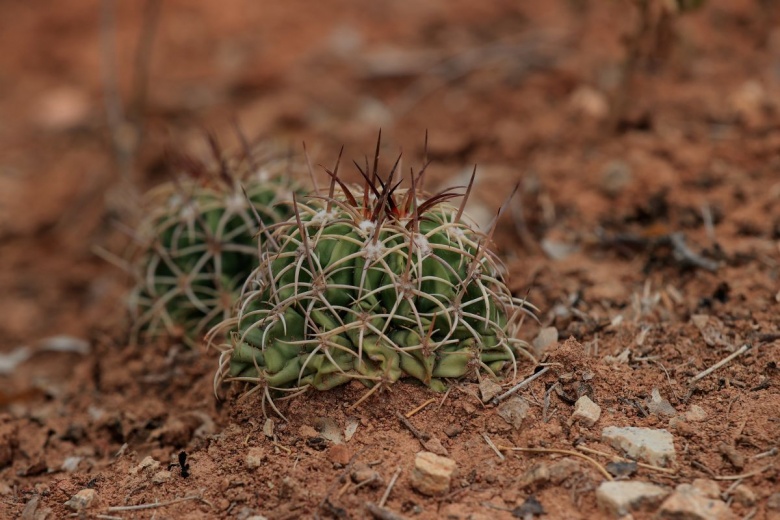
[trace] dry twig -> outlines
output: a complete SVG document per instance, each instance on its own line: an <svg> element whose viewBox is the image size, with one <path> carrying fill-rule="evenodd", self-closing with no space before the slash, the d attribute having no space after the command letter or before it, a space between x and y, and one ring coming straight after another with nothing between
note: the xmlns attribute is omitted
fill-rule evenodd
<svg viewBox="0 0 780 520"><path fill-rule="evenodd" d="M388 486L381 498L378 504L378 507L383 508L394 486L402 471L402 468L399 466L388 484Z"/></svg>
<svg viewBox="0 0 780 520"><path fill-rule="evenodd" d="M193 495L168 501L136 505L134 506L111 506L106 510L109 512L132 511L136 511L164 507L178 503L193 500L200 500L202 499L200 495Z"/></svg>
<svg viewBox="0 0 780 520"><path fill-rule="evenodd" d="M701 372L689 380L689 384L691 385L709 375L718 369L724 366L739 356L750 350L750 346L746 344L736 351L719 362L707 369Z"/></svg>
<svg viewBox="0 0 780 520"><path fill-rule="evenodd" d="M676 474L676 470L669 468L665 468L658 466L643 463L622 457L597 450L580 445L576 447L579 450L588 453L608 457L623 462L635 462L637 466L643 468L661 472L672 475Z"/></svg>
<svg viewBox="0 0 780 520"><path fill-rule="evenodd" d="M551 368L549 366L545 366L544 368L517 384L501 395L496 397L492 401L493 404L497 404L503 401L544 374Z"/></svg>
<svg viewBox="0 0 780 520"><path fill-rule="evenodd" d="M499 449L509 451L515 451L531 453L551 453L571 455L587 461L597 468L605 477L609 481L615 480L614 479L611 474L598 462L594 459L577 451L551 448L523 448L500 446Z"/></svg>

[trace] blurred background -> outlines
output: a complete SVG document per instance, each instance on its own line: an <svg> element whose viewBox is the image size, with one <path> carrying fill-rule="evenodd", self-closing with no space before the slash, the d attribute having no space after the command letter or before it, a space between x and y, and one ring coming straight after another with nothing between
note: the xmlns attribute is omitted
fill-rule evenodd
<svg viewBox="0 0 780 520"><path fill-rule="evenodd" d="M762 0L707 0L701 3L666 0L552 0L543 2L434 0L354 1L61 0L43 2L0 2L0 235L0 351L55 334L85 335L121 302L121 274L94 255L93 248L116 240L115 219L132 204L135 193L169 177L166 149L206 154L205 131L214 133L227 151L239 149L233 121L252 139L283 136L296 146L305 140L315 163L332 164L342 144L349 159L370 154L380 127L387 158L402 149L409 164L420 160L426 130L433 164L429 189L448 183L464 184L474 164L479 165L476 195L470 209L477 219L487 223L515 185L521 186L496 231L499 247L508 259L515 291L527 291L539 277L558 280L552 262L591 261L588 287L602 297L627 298L619 282L620 265L635 275L642 266L577 257L604 225L628 223L661 224L705 237L708 224L717 225L720 237L745 226L752 237L779 233L777 209L780 135L777 124L780 65L779 5ZM573 290L555 283L538 285L537 305L552 307Z"/></svg>

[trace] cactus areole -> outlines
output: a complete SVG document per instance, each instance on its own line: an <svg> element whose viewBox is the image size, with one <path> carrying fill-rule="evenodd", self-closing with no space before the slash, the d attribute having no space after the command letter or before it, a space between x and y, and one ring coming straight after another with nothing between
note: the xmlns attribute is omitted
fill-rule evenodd
<svg viewBox="0 0 780 520"><path fill-rule="evenodd" d="M416 189L422 175L412 173L411 189L401 189L392 181L398 162L384 183L376 173L376 160L373 172L358 167L365 180L364 187L348 187L337 177L338 167L334 168L329 194L304 197L293 204L294 217L276 227L273 235L279 250L264 253L260 264L245 284L237 317L224 324L231 329L229 344L225 345L215 383L225 380L255 382L269 399L274 391L291 395L308 388L326 390L356 379L372 389L408 376L438 391L446 389L446 378L457 378L480 371L494 377L516 367L518 354L529 355L516 335L523 316L532 307L512 296L502 280L502 267L486 246L489 238L464 222L462 209L447 202L462 195L450 189L428 198L420 198Z"/></svg>

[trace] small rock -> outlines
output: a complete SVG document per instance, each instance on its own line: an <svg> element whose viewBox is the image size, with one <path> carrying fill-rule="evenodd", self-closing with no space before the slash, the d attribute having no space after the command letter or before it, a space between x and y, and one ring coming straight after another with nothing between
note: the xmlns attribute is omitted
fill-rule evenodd
<svg viewBox="0 0 780 520"><path fill-rule="evenodd" d="M581 114L600 120L606 117L609 112L609 102L606 96L601 92L587 85L582 85L573 91L569 99L569 104L572 110L576 113Z"/></svg>
<svg viewBox="0 0 780 520"><path fill-rule="evenodd" d="M261 467L265 461L267 457L266 453L264 449L260 447L252 447L248 449L245 459L246 466L250 469L255 469Z"/></svg>
<svg viewBox="0 0 780 520"><path fill-rule="evenodd" d="M487 378L485 378L480 382L479 387L483 403L487 403L502 392L502 387L497 383Z"/></svg>
<svg viewBox="0 0 780 520"><path fill-rule="evenodd" d="M333 444L327 451L327 459L332 463L341 465L342 467L347 465L351 459L352 455L352 451L349 448L342 444Z"/></svg>
<svg viewBox="0 0 780 520"><path fill-rule="evenodd" d="M772 510L780 511L780 492L776 492L768 497L766 505L767 509Z"/></svg>
<svg viewBox="0 0 780 520"><path fill-rule="evenodd" d="M586 395L582 395L575 403L575 409L571 417L571 422L579 422L588 427L592 427L597 422L600 417L601 412L601 408Z"/></svg>
<svg viewBox="0 0 780 520"><path fill-rule="evenodd" d="M71 473L76 471L80 463L83 459L83 457L76 456L72 456L65 459L60 467L63 471Z"/></svg>
<svg viewBox="0 0 780 520"><path fill-rule="evenodd" d="M527 402L522 397L511 397L497 408L497 414L516 429L520 429L522 423L526 417L530 408Z"/></svg>
<svg viewBox="0 0 780 520"><path fill-rule="evenodd" d="M719 499L721 492L720 488L717 482L713 480L709 479L698 478L693 480L692 486L703 496L708 498Z"/></svg>
<svg viewBox="0 0 780 520"><path fill-rule="evenodd" d="M259 515L253 515L248 517L244 520L267 520L269 519L265 516Z"/></svg>
<svg viewBox="0 0 780 520"><path fill-rule="evenodd" d="M638 481L608 481L602 483L596 490L597 503L601 509L615 516L619 517L644 508L654 507L664 499L670 492L661 487L650 483Z"/></svg>
<svg viewBox="0 0 780 520"><path fill-rule="evenodd" d="M638 466L635 461L614 461L606 464L605 468L609 473L615 477L629 477L637 471Z"/></svg>
<svg viewBox="0 0 780 520"><path fill-rule="evenodd" d="M341 429L338 425L335 420L329 417L319 417L314 419L314 427L319 432L319 436L335 444L342 444L344 441Z"/></svg>
<svg viewBox="0 0 780 520"><path fill-rule="evenodd" d="M437 437L432 437L429 439L421 442L424 449L431 452L445 457L449 455L448 451Z"/></svg>
<svg viewBox="0 0 780 520"><path fill-rule="evenodd" d="M269 418L268 417L264 423L263 430L264 435L268 438L273 438L274 434L274 423L273 419Z"/></svg>
<svg viewBox="0 0 780 520"><path fill-rule="evenodd" d="M755 493L751 488L744 484L739 484L734 490L733 495L735 500L739 503L745 506L749 507L754 505L757 501L757 497Z"/></svg>
<svg viewBox="0 0 780 520"><path fill-rule="evenodd" d="M738 470L742 470L745 465L745 458L742 454L737 451L735 447L724 443L720 443L718 447L719 450L734 467Z"/></svg>
<svg viewBox="0 0 780 520"><path fill-rule="evenodd" d="M661 504L657 517L661 519L676 520L729 520L737 518L723 501L706 497L690 484L682 484L676 487L676 491Z"/></svg>
<svg viewBox="0 0 780 520"><path fill-rule="evenodd" d="M13 493L13 489L6 483L4 482L0 482L0 496L5 496L10 495Z"/></svg>
<svg viewBox="0 0 780 520"><path fill-rule="evenodd" d="M652 414L662 416L673 416L677 413L673 406L669 402L661 396L659 391L657 388L653 388L650 399L646 403L648 409Z"/></svg>
<svg viewBox="0 0 780 520"><path fill-rule="evenodd" d="M518 487L521 489L539 484L547 483L550 479L550 468L548 464L542 462L534 465L525 472L520 478L518 482Z"/></svg>
<svg viewBox="0 0 780 520"><path fill-rule="evenodd" d="M631 166L626 162L620 159L616 159L609 162L604 168L601 173L601 187L604 193L613 197L621 193L624 189L630 185L633 179L633 174Z"/></svg>
<svg viewBox="0 0 780 520"><path fill-rule="evenodd" d="M97 495L95 489L83 489L71 497L64 505L73 511L78 512L88 509L94 501Z"/></svg>
<svg viewBox="0 0 780 520"><path fill-rule="evenodd" d="M575 473L581 472L581 468L578 462L574 459L570 457L566 457L557 461L549 466L549 480L554 484L559 484L563 482Z"/></svg>
<svg viewBox="0 0 780 520"><path fill-rule="evenodd" d="M676 454L671 433L664 429L655 429L636 427L619 427L609 426L602 431L602 439L616 449L622 450L629 458L641 459L655 465L666 466L676 460Z"/></svg>
<svg viewBox="0 0 780 520"><path fill-rule="evenodd" d="M701 422L707 419L707 414L704 409L697 405L691 405L689 409L685 414L685 419L689 422Z"/></svg>
<svg viewBox="0 0 780 520"><path fill-rule="evenodd" d="M142 472L149 471L149 472L157 470L161 463L150 456L147 456L135 467L130 470L130 474L136 474Z"/></svg>
<svg viewBox="0 0 780 520"><path fill-rule="evenodd" d="M451 438L456 436L463 432L464 429L460 424L451 423L444 427L444 432L447 436Z"/></svg>
<svg viewBox="0 0 780 520"><path fill-rule="evenodd" d="M160 470L154 474L152 478L152 482L156 484L162 484L167 482L171 480L172 476L171 471L167 470Z"/></svg>
<svg viewBox="0 0 780 520"><path fill-rule="evenodd" d="M316 438L320 436L318 432L314 428L309 425L302 425L299 430L299 434L302 438L307 439Z"/></svg>
<svg viewBox="0 0 780 520"><path fill-rule="evenodd" d="M547 348L558 342L559 338L559 334L556 327L546 327L541 329L536 337L532 342L532 349L535 356L540 357Z"/></svg>
<svg viewBox="0 0 780 520"><path fill-rule="evenodd" d="M456 468L456 462L451 459L434 454L434 453L422 451L418 453L415 458L415 466L411 478L411 485L419 492L425 495L432 496L444 493L449 489L452 476Z"/></svg>
<svg viewBox="0 0 780 520"><path fill-rule="evenodd" d="M380 474L372 469L368 465L361 463L356 463L353 467L351 474L352 481L356 484L365 483L363 484L373 488L381 487L384 483Z"/></svg>
<svg viewBox="0 0 780 520"><path fill-rule="evenodd" d="M345 427L344 434L344 438L345 442L349 442L356 432L358 427L360 423L357 419L352 418L347 420L347 423Z"/></svg>

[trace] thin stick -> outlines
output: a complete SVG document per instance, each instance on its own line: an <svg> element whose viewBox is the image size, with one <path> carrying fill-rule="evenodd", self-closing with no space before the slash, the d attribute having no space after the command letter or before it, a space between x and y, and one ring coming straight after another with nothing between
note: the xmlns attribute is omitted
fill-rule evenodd
<svg viewBox="0 0 780 520"><path fill-rule="evenodd" d="M452 385L448 387L442 399L437 408L438 409L440 409L443 405L450 393L453 387Z"/></svg>
<svg viewBox="0 0 780 520"><path fill-rule="evenodd" d="M714 476L713 478L714 480L727 481L744 479L752 477L760 474L774 466L770 464L760 469L747 473L739 475L723 476Z"/></svg>
<svg viewBox="0 0 780 520"><path fill-rule="evenodd" d="M350 406L347 410L352 410L354 409L367 399L382 386L381 383L377 383L363 395L360 399Z"/></svg>
<svg viewBox="0 0 780 520"><path fill-rule="evenodd" d="M597 468L605 477L608 481L613 481L614 479L608 471L598 462L594 459L577 451L559 449L535 448L526 448L506 447L502 446L498 448L503 450L533 453L553 453L570 455L581 458L589 462Z"/></svg>
<svg viewBox="0 0 780 520"><path fill-rule="evenodd" d="M742 347L730 355L714 365L707 369L701 372L689 380L689 384L692 384L700 380L714 372L716 370L727 364L739 356L750 350L750 346L748 344L744 344Z"/></svg>
<svg viewBox="0 0 780 520"><path fill-rule="evenodd" d="M639 468L640 467L669 474L676 474L676 470L643 463L622 457L597 450L580 445L576 447L579 450L584 452L607 457L625 462L635 462Z"/></svg>
<svg viewBox="0 0 780 520"><path fill-rule="evenodd" d="M108 512L132 511L151 509L167 506L186 501L195 500L201 500L201 495L193 495L164 502L153 503L130 506L112 506L107 509Z"/></svg>
<svg viewBox="0 0 780 520"><path fill-rule="evenodd" d="M431 436L428 434L420 431L411 424L405 416L398 412L395 414L405 427L409 429L412 434L421 442L424 442L430 440Z"/></svg>
<svg viewBox="0 0 780 520"><path fill-rule="evenodd" d="M381 509L385 504L394 486L402 471L402 469L399 465L396 470L378 504Z"/></svg>
<svg viewBox="0 0 780 520"><path fill-rule="evenodd" d="M485 432L484 433L483 431L482 436L491 449L493 450L502 461L506 459L505 457L496 446Z"/></svg>
<svg viewBox="0 0 780 520"><path fill-rule="evenodd" d="M406 419L411 417L422 410L430 404L436 402L436 398L431 398L416 408L409 412L405 415Z"/></svg>
<svg viewBox="0 0 780 520"><path fill-rule="evenodd" d="M551 368L547 366L543 368L543 369L527 378L521 382L511 388L503 394L493 399L492 402L493 404L497 404L503 401L547 372Z"/></svg>

